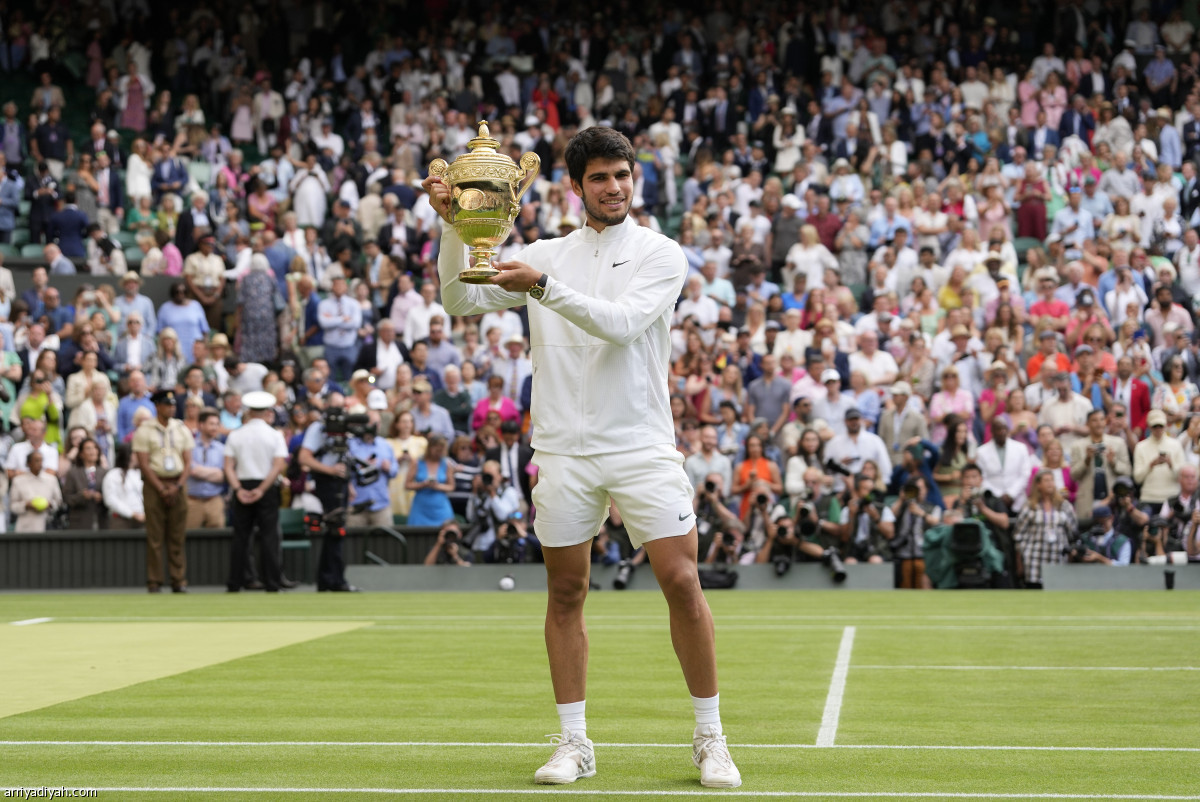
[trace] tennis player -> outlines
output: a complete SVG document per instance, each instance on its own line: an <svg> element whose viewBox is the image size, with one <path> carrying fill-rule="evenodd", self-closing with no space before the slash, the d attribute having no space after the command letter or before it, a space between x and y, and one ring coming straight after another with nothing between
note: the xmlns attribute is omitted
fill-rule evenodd
<svg viewBox="0 0 1200 802"><path fill-rule="evenodd" d="M545 633L552 682L562 733L551 759L535 773L536 783L563 784L596 775L596 761L584 718L588 644L583 609L588 590L591 542L606 517L610 496L622 515L634 547L643 545L669 606L672 641L694 704L693 760L704 786L732 788L742 783L722 735L712 617L697 578L698 545L691 489L676 448L669 402L670 319L686 277L686 259L677 243L640 225L628 216L633 198L634 151L626 136L608 127L591 127L573 137L564 152L570 180L585 209L588 224L565 237L535 242L498 267L493 286L462 284L457 276L466 265L466 249L452 226L444 224L439 261L443 305L450 314L471 316L527 303L533 363L532 440L539 480L533 492L537 535L543 547L548 577L548 602ZM432 176L423 182L435 210L449 220L450 188Z"/></svg>

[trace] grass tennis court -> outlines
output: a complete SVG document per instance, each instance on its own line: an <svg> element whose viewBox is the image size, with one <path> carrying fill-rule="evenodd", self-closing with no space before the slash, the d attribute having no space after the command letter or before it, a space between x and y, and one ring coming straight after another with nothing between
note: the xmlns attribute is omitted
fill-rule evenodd
<svg viewBox="0 0 1200 802"><path fill-rule="evenodd" d="M289 800L350 799L496 800L575 795L591 799L688 798L711 794L752 798L857 799L1200 799L1200 595L1193 593L715 592L708 594L717 620L723 724L745 782L736 792L702 789L690 761L691 707L668 639L665 604L657 593L604 591L589 598L591 661L587 733L596 744L598 776L558 789L532 785L532 773L552 751L544 735L557 730L542 639L540 594L186 595L3 595L0 606L0 786L99 787L99 799Z"/></svg>

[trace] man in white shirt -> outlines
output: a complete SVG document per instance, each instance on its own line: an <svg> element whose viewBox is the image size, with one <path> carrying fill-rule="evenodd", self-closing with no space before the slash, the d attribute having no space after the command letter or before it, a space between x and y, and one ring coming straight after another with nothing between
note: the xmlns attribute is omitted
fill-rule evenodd
<svg viewBox="0 0 1200 802"><path fill-rule="evenodd" d="M390 318L385 318L380 322L378 330L378 338L374 346L375 352L375 366L368 369L375 378L374 384L376 388L386 391L391 389L395 386L396 370L404 360L396 341L395 326Z"/></svg>
<svg viewBox="0 0 1200 802"><path fill-rule="evenodd" d="M1025 505L1026 489L1032 469L1032 464L1028 448L1023 443L1008 440L1009 428L1004 416L996 416L993 420L991 430L993 438L978 449L975 461L983 474L983 490L989 490L1006 503L1011 510L1019 510Z"/></svg>
<svg viewBox="0 0 1200 802"><path fill-rule="evenodd" d="M539 370L535 381L532 445L538 457L538 532L547 566L546 644L563 737L550 760L534 774L538 783L563 784L596 774L593 745L586 735L585 696L588 648L583 616L593 538L615 500L634 546L643 546L670 608L674 642L689 644L678 653L696 716L692 754L704 786L733 788L742 780L729 755L720 722L715 649L711 617L697 578L697 533L691 486L678 459L668 397L669 311L679 296L688 266L678 245L631 219L636 154L627 139L614 129L594 125L569 140L564 155L573 191L581 198L588 220L580 235L540 241L518 252L519 260L497 263L501 272L493 286L465 286L456 278L466 262L466 249L452 226L443 226L439 264L444 302L453 314L464 315L527 304L532 348ZM450 217L450 189L432 176L425 181L435 207L444 218Z"/></svg>
<svg viewBox="0 0 1200 802"><path fill-rule="evenodd" d="M26 439L13 445L9 450L5 463L5 468L10 481L16 476L27 471L27 457L34 449L43 455L43 470L52 475L57 474L60 466L58 449L45 442L46 421L26 417L21 419L21 427ZM65 473L68 463L63 463Z"/></svg>
<svg viewBox="0 0 1200 802"><path fill-rule="evenodd" d="M872 387L880 387L889 386L896 381L898 374L898 367L892 354L878 348L879 334L875 331L868 330L861 333L858 338L859 351L851 354L849 360L851 371L861 371Z"/></svg>
<svg viewBox="0 0 1200 802"><path fill-rule="evenodd" d="M422 303L415 306L408 310L404 331L404 341L407 347L411 349L414 342L428 338L430 321L434 316L439 316L444 320L450 320L443 306L436 301L437 288L432 281L427 281L422 284L420 292Z"/></svg>
<svg viewBox="0 0 1200 802"><path fill-rule="evenodd" d="M1069 374L1057 373L1053 383L1055 394L1044 401L1038 416L1039 423L1051 426L1056 437L1060 440L1065 454L1069 454L1070 448L1078 438L1087 434L1087 416L1093 408L1090 400L1071 390Z"/></svg>
<svg viewBox="0 0 1200 802"><path fill-rule="evenodd" d="M835 436L826 443L824 453L827 460L831 460L848 471L852 475L859 473L866 461L872 461L877 465L881 476L888 477L892 476L892 463L885 444L878 436L862 429L862 414L855 406L845 412L843 418L845 432ZM834 492L840 492L845 486L845 477L841 474L834 474Z"/></svg>
<svg viewBox="0 0 1200 802"><path fill-rule="evenodd" d="M711 348L714 342L715 330L719 320L719 307L713 299L703 294L703 280L701 276L693 275L686 280L685 297L678 304L675 314L675 326L681 326L688 317L693 317L705 347Z"/></svg>

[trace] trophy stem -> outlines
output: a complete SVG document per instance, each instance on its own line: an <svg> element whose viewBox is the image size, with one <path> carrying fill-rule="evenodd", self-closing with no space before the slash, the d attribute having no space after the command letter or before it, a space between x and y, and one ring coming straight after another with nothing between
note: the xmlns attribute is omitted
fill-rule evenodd
<svg viewBox="0 0 1200 802"><path fill-rule="evenodd" d="M491 284L491 280L494 276L499 275L500 271L491 266L491 260L496 254L495 249L483 249L479 250L471 249L470 258L472 262L471 266L458 273L460 282L468 284Z"/></svg>

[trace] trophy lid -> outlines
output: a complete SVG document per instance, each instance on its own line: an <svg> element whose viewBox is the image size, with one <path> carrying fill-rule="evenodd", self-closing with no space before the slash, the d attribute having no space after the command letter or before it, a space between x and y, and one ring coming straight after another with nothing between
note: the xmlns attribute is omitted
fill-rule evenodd
<svg viewBox="0 0 1200 802"><path fill-rule="evenodd" d="M501 143L496 139L491 137L487 121L483 120L478 123L478 135L469 141L467 145L472 154L479 153L496 153Z"/></svg>

